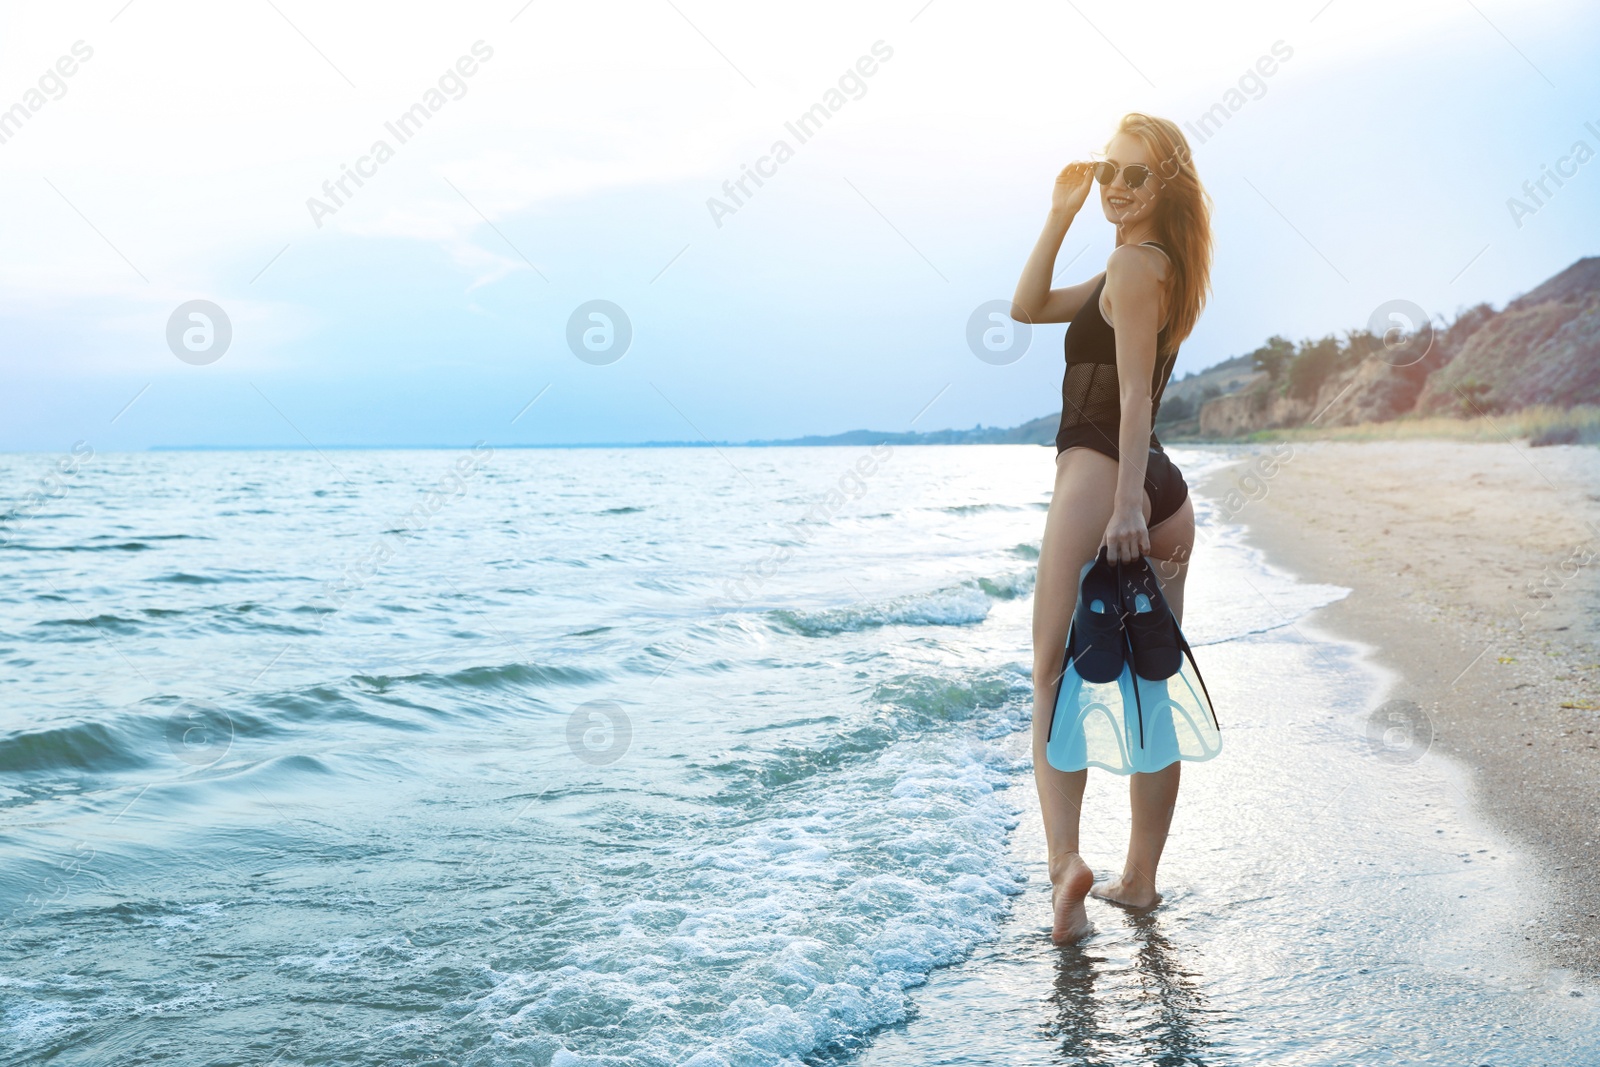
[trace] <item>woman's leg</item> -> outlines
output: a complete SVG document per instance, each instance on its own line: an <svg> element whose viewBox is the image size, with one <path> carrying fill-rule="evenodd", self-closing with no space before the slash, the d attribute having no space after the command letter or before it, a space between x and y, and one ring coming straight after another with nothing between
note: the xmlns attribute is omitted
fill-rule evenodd
<svg viewBox="0 0 1600 1067"><path fill-rule="evenodd" d="M1093 883L1093 873L1079 855L1079 821L1087 771L1063 772L1048 765L1046 747L1060 678L1064 668L1066 638L1075 606L1080 569L1095 557L1111 515L1117 472L1117 462L1089 448L1071 448L1057 456L1054 490L1041 545L1034 596L1033 638L1034 652L1033 762L1047 845L1054 908L1052 937L1057 943L1081 938L1089 926L1082 902Z"/></svg>
<svg viewBox="0 0 1600 1067"><path fill-rule="evenodd" d="M1132 817L1128 852L1123 875L1092 890L1099 897L1136 908L1152 907L1162 899L1155 886L1156 873L1168 834L1179 788L1181 762L1175 762L1160 771L1130 775L1129 792ZM1185 580L1194 538L1194 515L1192 501L1187 499L1179 510L1150 531L1152 560L1164 597L1181 625Z"/></svg>

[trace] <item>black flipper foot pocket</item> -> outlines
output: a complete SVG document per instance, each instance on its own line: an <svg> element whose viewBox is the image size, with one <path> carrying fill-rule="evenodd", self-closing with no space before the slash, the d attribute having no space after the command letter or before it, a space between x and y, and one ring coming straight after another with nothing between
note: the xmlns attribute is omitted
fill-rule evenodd
<svg viewBox="0 0 1600 1067"><path fill-rule="evenodd" d="M1147 559L1142 557L1119 566L1120 592L1125 613L1124 618L1133 669L1138 676L1150 681L1160 681L1171 677L1181 669L1183 662L1182 638L1175 619L1161 591L1159 582Z"/></svg>
<svg viewBox="0 0 1600 1067"><path fill-rule="evenodd" d="M1107 559L1107 551L1103 546L1097 558L1084 569L1080 577L1078 602L1073 615L1069 653L1080 676L1088 682L1105 683L1116 681L1125 663L1125 639L1122 619L1123 605L1115 568Z"/></svg>

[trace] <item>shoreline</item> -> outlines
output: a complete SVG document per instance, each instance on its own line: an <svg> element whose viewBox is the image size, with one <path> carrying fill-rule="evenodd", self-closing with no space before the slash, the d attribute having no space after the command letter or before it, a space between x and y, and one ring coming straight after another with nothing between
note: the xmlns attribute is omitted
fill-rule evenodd
<svg viewBox="0 0 1600 1067"><path fill-rule="evenodd" d="M1435 750L1465 770L1473 810L1533 858L1549 890L1533 908L1525 943L1545 961L1590 978L1600 975L1600 888L1587 877L1600 868L1600 565L1600 450L1579 446L1526 450L1509 442L1417 441L1283 441L1242 449L1235 462L1200 479L1203 494L1216 500L1267 561L1309 580L1348 586L1350 595L1311 614L1312 625L1370 648L1370 661L1394 677L1381 714L1398 722L1415 750L1397 757L1422 759Z"/></svg>
<svg viewBox="0 0 1600 1067"><path fill-rule="evenodd" d="M991 741L1008 757L1016 816L1006 849L1021 888L994 933L952 966L934 968L919 982L904 1020L873 1032L852 1066L887 1067L971 1062L974 1032L983 1034L985 1061L998 1063L1163 1061L1344 1062L1352 1055L1375 1062L1591 1063L1600 1047L1591 985L1526 949L1527 920L1552 897L1537 857L1481 814L1465 763L1438 753L1404 765L1374 758L1353 724L1401 683L1401 673L1379 661L1373 642L1335 632L1318 614L1351 584L1328 590L1269 556L1235 513L1210 543L1215 553L1192 590L1215 631L1198 649L1225 721L1222 757L1188 765L1161 874L1162 907L1136 914L1093 899L1086 903L1093 929L1080 944L1053 945L1044 831L1030 773L1031 729L1026 725ZM1099 879L1114 874L1124 854L1129 826L1126 777L1095 772L1086 782L1081 852ZM1193 466L1197 501L1213 516L1230 511L1209 487L1238 463L1214 452ZM1032 610L1027 598L997 602L986 624L1023 636ZM1258 593L1283 614L1275 624L1259 625ZM1287 678L1302 678L1292 700L1282 699Z"/></svg>

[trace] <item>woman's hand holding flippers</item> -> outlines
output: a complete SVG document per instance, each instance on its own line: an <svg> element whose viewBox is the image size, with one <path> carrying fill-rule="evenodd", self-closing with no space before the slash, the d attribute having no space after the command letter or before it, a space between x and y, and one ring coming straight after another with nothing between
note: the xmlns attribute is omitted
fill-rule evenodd
<svg viewBox="0 0 1600 1067"><path fill-rule="evenodd" d="M1115 511L1103 535L1102 542L1107 552L1107 557L1112 564L1135 561L1148 554L1151 546L1147 524L1141 510Z"/></svg>

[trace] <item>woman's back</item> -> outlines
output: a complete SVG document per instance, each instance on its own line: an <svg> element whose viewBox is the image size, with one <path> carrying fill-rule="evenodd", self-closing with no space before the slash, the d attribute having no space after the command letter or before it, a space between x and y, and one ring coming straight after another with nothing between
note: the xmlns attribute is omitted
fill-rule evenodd
<svg viewBox="0 0 1600 1067"><path fill-rule="evenodd" d="M1062 389L1062 413L1056 441L1058 452L1079 445L1093 447L1115 458L1121 414L1120 385L1116 367L1116 345L1114 328L1107 322L1099 306L1105 283L1104 277L1069 324L1064 343L1066 365ZM1175 363L1176 349L1164 358L1158 355L1151 382L1152 409L1150 418L1153 426L1164 389ZM1159 450L1161 445L1152 431L1150 447ZM1166 254L1159 242L1141 242Z"/></svg>

